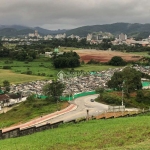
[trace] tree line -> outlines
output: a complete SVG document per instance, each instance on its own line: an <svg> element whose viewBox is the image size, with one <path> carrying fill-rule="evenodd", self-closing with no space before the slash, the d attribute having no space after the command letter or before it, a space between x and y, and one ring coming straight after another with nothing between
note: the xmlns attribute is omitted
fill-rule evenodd
<svg viewBox="0 0 150 150"><path fill-rule="evenodd" d="M52 57L52 61L55 68L72 68L80 66L80 59L79 55L75 52L69 51L71 52L65 52L61 55L58 55L58 54L54 52Z"/></svg>

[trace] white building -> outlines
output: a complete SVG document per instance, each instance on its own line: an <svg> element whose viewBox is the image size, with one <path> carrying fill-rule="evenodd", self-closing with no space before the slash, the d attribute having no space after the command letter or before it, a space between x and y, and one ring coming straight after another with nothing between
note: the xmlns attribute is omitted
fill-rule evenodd
<svg viewBox="0 0 150 150"><path fill-rule="evenodd" d="M86 39L87 41L91 41L92 39L92 34L88 34Z"/></svg>
<svg viewBox="0 0 150 150"><path fill-rule="evenodd" d="M127 39L127 35L122 33L119 35L119 40L122 41L126 41Z"/></svg>

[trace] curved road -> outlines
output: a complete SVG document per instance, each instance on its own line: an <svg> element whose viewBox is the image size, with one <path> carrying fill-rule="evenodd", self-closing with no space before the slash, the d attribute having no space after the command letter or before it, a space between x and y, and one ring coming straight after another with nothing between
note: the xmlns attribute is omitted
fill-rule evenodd
<svg viewBox="0 0 150 150"><path fill-rule="evenodd" d="M69 102L78 106L77 107L76 109L65 114L63 114L61 115L50 119L45 122L45 121L39 124L36 125L38 126L42 124L49 123L54 123L60 121L68 122L72 120L78 119L84 117L86 118L87 116L87 110L89 110L89 116L95 116L107 110L108 110L108 105L106 105L93 101L95 102L91 102L91 99L94 99L98 97L98 94L94 94L96 95L91 95L78 98L73 101Z"/></svg>
<svg viewBox="0 0 150 150"><path fill-rule="evenodd" d="M96 95L91 95L78 98L72 101L70 101L71 105L64 109L48 115L35 119L32 120L26 123L15 126L9 127L2 130L2 132L4 132L17 128L23 129L26 128L33 126L39 126L48 123L53 123L61 121L68 122L72 120L78 119L83 117L87 117L87 109L89 112L89 116L94 116L99 114L105 111L106 110L108 110L108 105L105 105L100 103L94 102L96 101L92 102L91 103L91 99L94 99L98 97L98 94L94 94Z"/></svg>

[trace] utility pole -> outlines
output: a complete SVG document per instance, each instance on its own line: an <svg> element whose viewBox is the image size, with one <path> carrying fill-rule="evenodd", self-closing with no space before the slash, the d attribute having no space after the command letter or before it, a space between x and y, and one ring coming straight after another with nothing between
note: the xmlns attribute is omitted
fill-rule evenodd
<svg viewBox="0 0 150 150"><path fill-rule="evenodd" d="M87 115L86 119L88 122L89 118L89 110L87 108L86 112L87 110Z"/></svg>
<svg viewBox="0 0 150 150"><path fill-rule="evenodd" d="M123 100L124 96L124 92L122 87L122 107L124 105Z"/></svg>

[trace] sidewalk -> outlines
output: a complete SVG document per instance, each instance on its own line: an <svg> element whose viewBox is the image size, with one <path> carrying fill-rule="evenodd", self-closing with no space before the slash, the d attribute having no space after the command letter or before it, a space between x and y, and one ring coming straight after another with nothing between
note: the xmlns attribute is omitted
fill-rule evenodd
<svg viewBox="0 0 150 150"><path fill-rule="evenodd" d="M15 128L19 128L22 129L27 128L32 126L36 126L34 125L44 122L48 120L56 117L71 111L75 110L77 107L76 105L72 104L71 103L68 107L60 111L55 112L44 116L42 116L36 119L34 119L26 123L10 127L2 129L2 132L4 132L15 129Z"/></svg>

